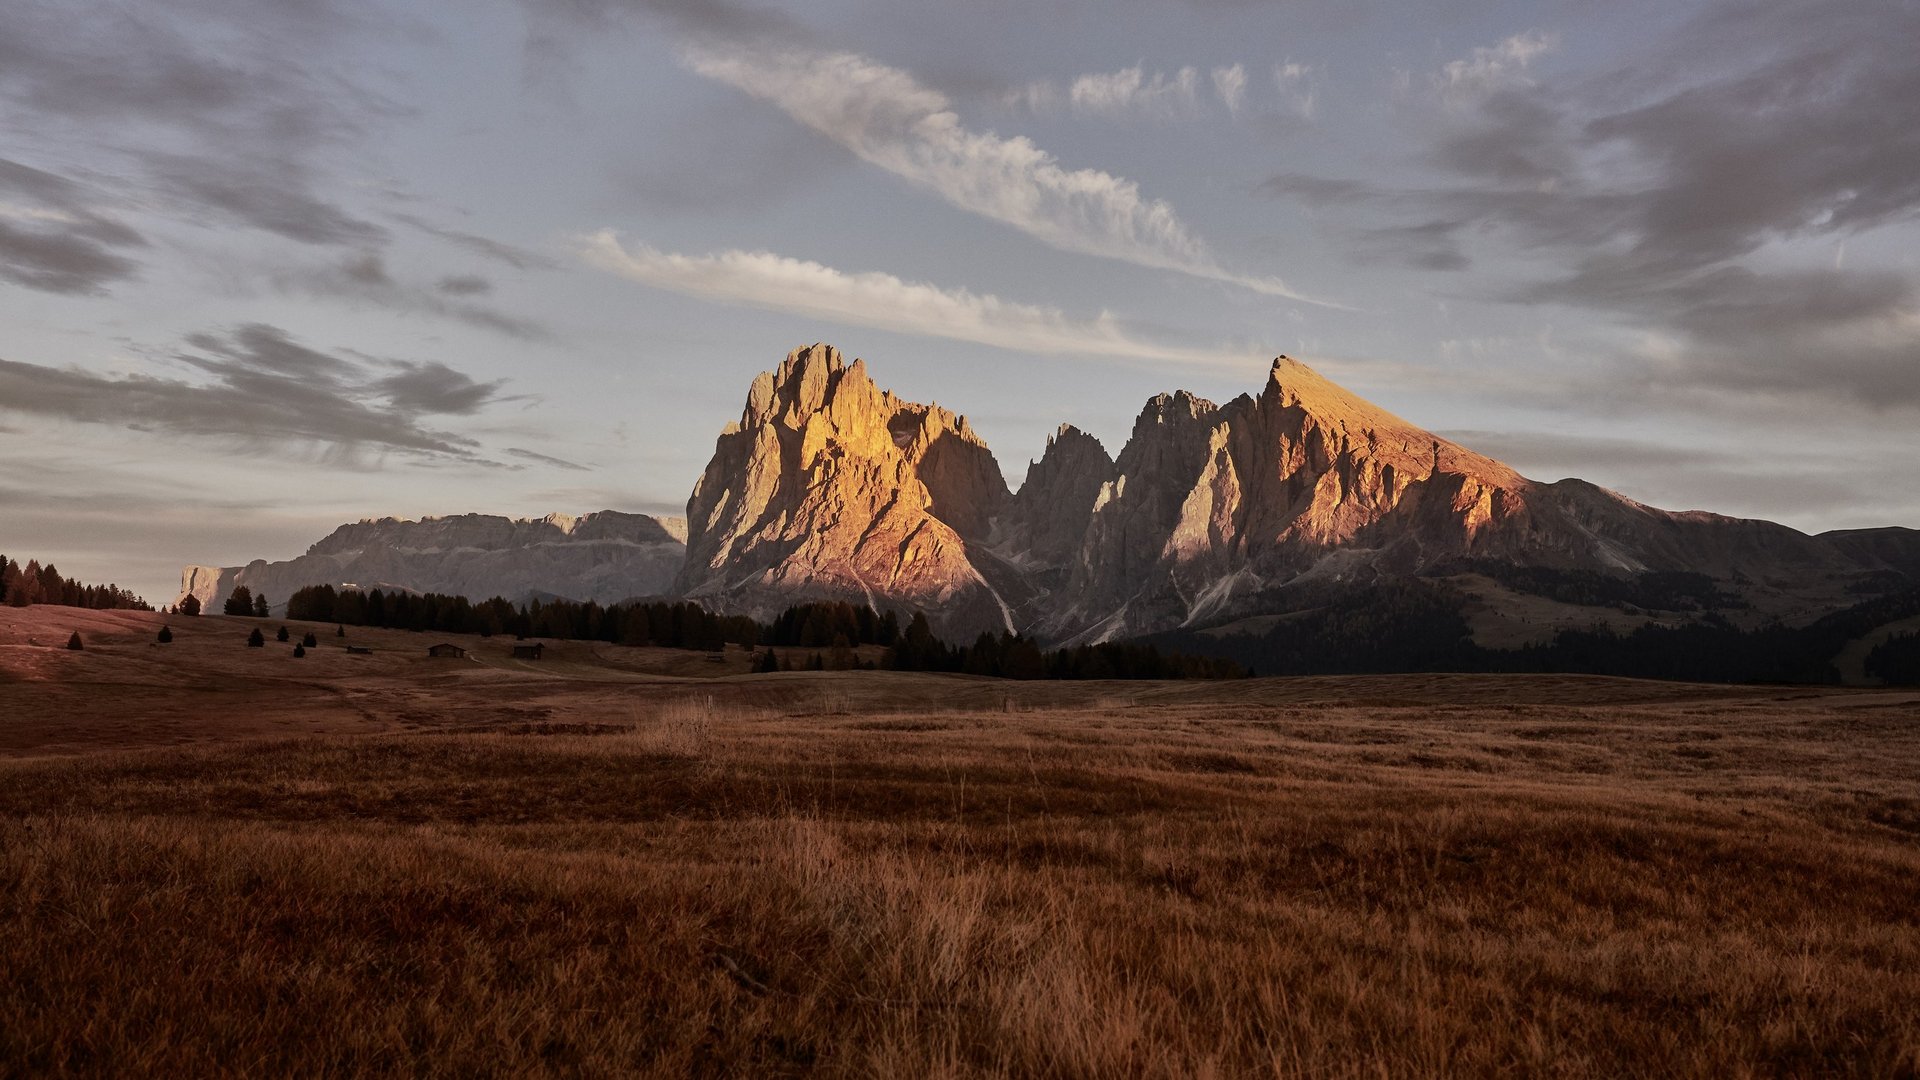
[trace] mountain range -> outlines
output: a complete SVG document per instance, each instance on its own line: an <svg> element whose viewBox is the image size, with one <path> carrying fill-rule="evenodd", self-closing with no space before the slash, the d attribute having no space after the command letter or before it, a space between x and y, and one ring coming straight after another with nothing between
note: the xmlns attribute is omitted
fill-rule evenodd
<svg viewBox="0 0 1920 1080"><path fill-rule="evenodd" d="M1117 457L1089 434L1062 424L1016 491L964 416L897 397L829 345L800 348L752 383L740 418L723 429L681 521L612 512L521 521L478 515L345 525L294 561L185 570L182 590L212 607L239 584L281 601L298 586L327 583L516 598L547 595L606 602L642 596L679 595L719 611L767 618L798 600L837 599L926 614L946 637L1012 629L1053 643L1082 643L1272 617L1299 608L1300 596L1316 590L1496 566L1622 578L1674 572L1711 578L1750 620L1806 619L1850 602L1879 582L1920 580L1920 531L1895 528L1807 534L1772 522L1652 508L1580 479L1540 483L1355 396L1294 359L1278 357L1258 391L1219 405L1180 390L1149 399Z"/></svg>

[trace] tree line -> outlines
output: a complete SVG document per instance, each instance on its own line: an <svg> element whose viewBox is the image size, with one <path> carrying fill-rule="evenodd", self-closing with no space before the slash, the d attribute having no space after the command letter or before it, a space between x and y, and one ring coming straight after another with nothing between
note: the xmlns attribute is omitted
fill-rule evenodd
<svg viewBox="0 0 1920 1080"><path fill-rule="evenodd" d="M0 556L0 604L15 607L25 607L38 604L105 610L119 609L149 611L154 610L142 598L115 585L87 585L75 579L62 577L53 564L41 565L37 559L30 559L24 568L16 561Z"/></svg>
<svg viewBox="0 0 1920 1080"><path fill-rule="evenodd" d="M733 642L751 647L758 642L762 627L750 618L714 615L694 603L657 601L610 605L566 600L531 600L519 606L500 596L476 603L462 596L340 589L324 585L300 588L288 599L287 619L457 634L508 635L566 640L594 640L627 645L645 645L713 651Z"/></svg>
<svg viewBox="0 0 1920 1080"><path fill-rule="evenodd" d="M1100 679L1231 678L1245 676L1245 669L1233 661L1173 653L1154 645L1112 643L1048 651L1015 633L983 634L970 645L953 645L937 638L924 614L916 613L903 630L896 614L845 602L809 602L790 606L765 625L747 617L715 615L694 603L657 601L604 605L593 602L531 600L521 606L499 597L476 603L460 596L342 589L321 585L299 589L289 598L286 616L290 621L322 622L458 634L495 634L716 651L730 644L765 649L755 667L761 671L887 667L895 670L963 673L1017 679ZM780 660L770 646L820 650L798 665ZM854 649L862 645L887 647L886 660L861 662Z"/></svg>
<svg viewBox="0 0 1920 1080"><path fill-rule="evenodd" d="M1491 649L1475 643L1463 612L1464 596L1445 582L1412 580L1300 595L1297 609L1258 633L1211 635L1179 630L1147 639L1177 650L1229 658L1263 674L1346 674L1443 671L1455 672L1576 673L1724 683L1836 683L1841 677L1833 662L1843 647L1881 625L1920 613L1920 588L1911 588L1857 604L1800 627L1774 623L1742 630L1715 611L1677 627L1650 623L1625 631L1602 627L1562 630L1549 641L1516 649ZM1869 661L1869 672L1892 682L1905 676L1906 650L1920 650L1895 638Z"/></svg>

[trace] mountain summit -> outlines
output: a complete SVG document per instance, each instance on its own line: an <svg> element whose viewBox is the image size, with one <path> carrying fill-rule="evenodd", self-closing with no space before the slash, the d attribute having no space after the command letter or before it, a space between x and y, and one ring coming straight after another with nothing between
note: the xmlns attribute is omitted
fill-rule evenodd
<svg viewBox="0 0 1920 1080"><path fill-rule="evenodd" d="M1543 484L1384 410L1284 355L1274 362L1260 391L1219 405L1179 390L1148 400L1116 457L1090 434L1062 424L1012 493L993 454L962 415L895 396L830 345L799 348L751 383L740 418L722 431L681 523L614 513L520 521L484 516L348 524L294 561L227 569L188 567L182 590L209 605L241 583L280 599L302 585L352 583L491 596L554 595L606 601L668 592L719 610L767 619L797 601L833 598L901 612L922 611L947 638L1013 629L1056 643L1085 643L1182 628L1207 629L1299 610L1330 589L1414 576L1504 578L1565 572L1621 578L1658 571L1701 575L1748 622L1804 619L1852 603L1876 581L1920 579L1920 533L1894 528L1810 536L1775 523L1653 508L1576 478ZM1537 623L1522 610L1508 622Z"/></svg>
<svg viewBox="0 0 1920 1080"><path fill-rule="evenodd" d="M923 608L948 633L989 626L1015 628L1013 610L977 566L979 552L1009 495L997 461L963 418L937 406L908 402L876 387L859 359L847 367L838 349L819 344L793 351L776 371L762 373L752 384L739 422L727 425L688 504L688 555L677 586L690 599L763 618L802 598L838 598L887 607Z"/></svg>
<svg viewBox="0 0 1920 1080"><path fill-rule="evenodd" d="M1613 574L1688 570L1782 592L1832 593L1878 564L1864 544L1854 551L1773 523L1657 510L1580 480L1535 483L1504 464L1435 435L1351 393L1289 356L1276 359L1260 392L1219 405L1179 390L1147 401L1117 458L1086 433L1063 424L1011 495L989 450L960 417L877 389L860 360L847 367L837 349L815 344L755 380L740 422L727 427L689 505L689 559L677 583L688 597L761 616L803 597L833 597L928 612L949 635L1012 627L1056 641L1093 641L1275 611L1279 592L1314 582L1360 583L1426 572L1465 559Z"/></svg>

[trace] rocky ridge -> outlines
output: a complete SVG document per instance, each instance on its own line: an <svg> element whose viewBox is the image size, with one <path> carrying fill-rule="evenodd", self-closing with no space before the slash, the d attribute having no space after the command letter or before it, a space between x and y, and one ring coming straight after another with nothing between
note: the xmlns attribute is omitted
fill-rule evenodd
<svg viewBox="0 0 1920 1080"><path fill-rule="evenodd" d="M923 609L948 633L989 626L1014 627L1014 609L974 558L1010 495L994 457L963 418L939 407L907 401L877 387L859 359L847 366L837 348L816 345L792 351L778 369L755 378L739 421L726 426L689 502L687 561L676 582L681 595L713 606L766 618L799 599L841 599L894 608Z"/></svg>
<svg viewBox="0 0 1920 1080"><path fill-rule="evenodd" d="M667 591L684 558L685 525L681 519L603 511L578 517L556 514L530 520L475 514L407 520L388 517L342 525L295 559L276 562L256 560L243 567L186 566L176 604L191 594L200 600L203 610L216 611L239 585L268 596L278 609L299 588L320 584L463 595L478 599L501 595L516 599L535 596L610 602Z"/></svg>
<svg viewBox="0 0 1920 1080"><path fill-rule="evenodd" d="M686 522L615 513L523 520L478 515L344 525L296 560L234 568L187 567L182 588L213 608L240 583L282 601L295 587L326 582L493 596L551 595L608 602L642 594L677 594L719 610L767 619L795 601L835 598L902 612L923 611L949 639L1012 628L1057 643L1096 641L1290 611L1302 586L1356 584L1443 570L1463 559L1611 574L1677 570L1710 575L1766 617L1794 618L1841 606L1868 577L1920 577L1920 533L1902 528L1808 535L1775 523L1653 508L1578 479L1543 484L1377 407L1284 355L1273 363L1260 390L1220 405L1179 390L1149 400L1117 456L1071 424L1059 427L1017 491L1009 491L994 455L961 415L877 387L863 363L819 343L795 351L752 383L739 419L725 427L689 500Z"/></svg>

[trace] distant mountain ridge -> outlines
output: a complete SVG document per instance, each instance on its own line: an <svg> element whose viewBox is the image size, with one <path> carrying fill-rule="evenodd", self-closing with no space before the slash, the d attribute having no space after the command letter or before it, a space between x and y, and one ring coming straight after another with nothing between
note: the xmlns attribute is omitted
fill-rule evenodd
<svg viewBox="0 0 1920 1080"><path fill-rule="evenodd" d="M176 604L192 594L206 610L216 610L239 585L269 597L277 609L297 589L312 585L354 586L488 598L499 594L511 598L560 596L608 603L633 597L666 593L685 556L685 520L603 510L578 517L556 514L530 520L475 514L407 520L387 517L342 525L295 559L277 562L256 560L243 567L186 566Z"/></svg>
<svg viewBox="0 0 1920 1080"><path fill-rule="evenodd" d="M1220 405L1178 390L1149 399L1117 457L1088 434L1062 424L1015 492L963 415L896 397L829 345L801 347L751 384L740 418L724 428L689 501L686 522L612 513L521 521L480 516L345 525L297 560L210 572L190 567L183 588L209 602L242 583L279 600L302 584L378 584L479 596L536 593L608 601L643 594L674 593L720 611L766 618L799 600L840 599L903 612L924 611L948 638L1012 629L1056 643L1089 642L1216 625L1288 611L1296 591L1432 574L1469 560L1615 575L1676 571L1708 575L1739 597L1754 619L1805 619L1843 605L1876 577L1920 580L1920 531L1892 528L1809 535L1776 523L1653 508L1576 478L1544 484L1377 407L1284 355L1273 363L1260 390Z"/></svg>

